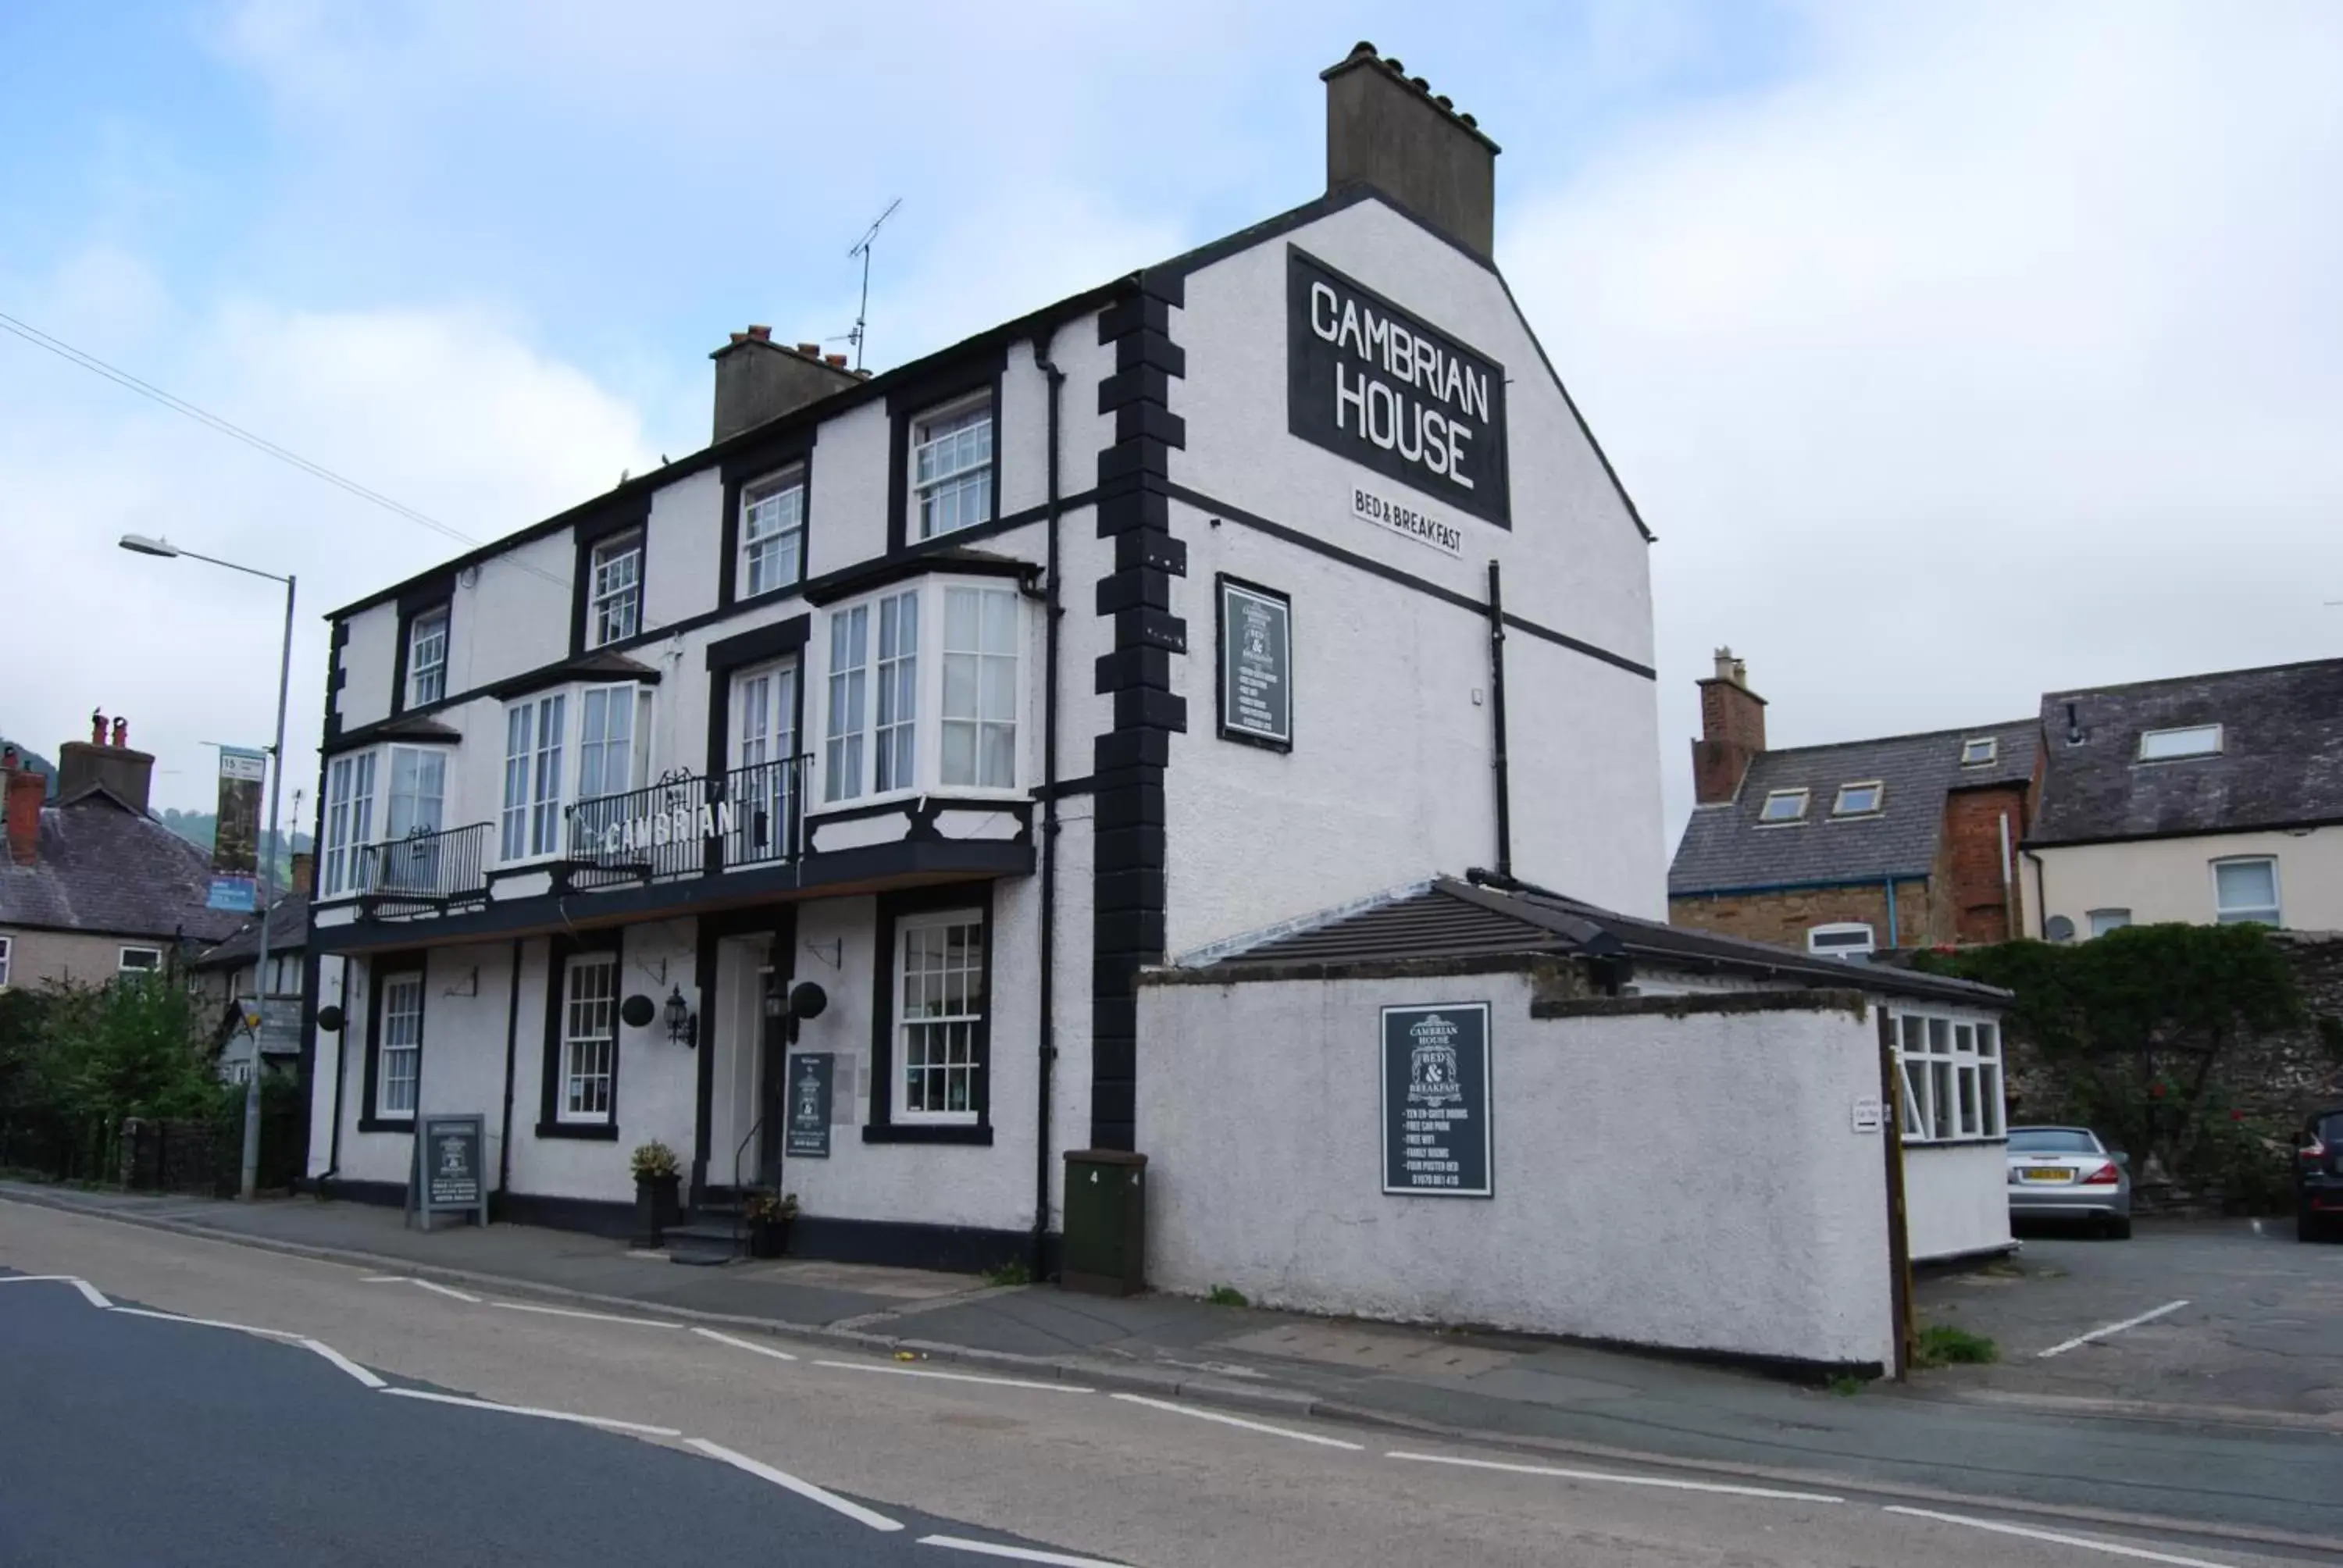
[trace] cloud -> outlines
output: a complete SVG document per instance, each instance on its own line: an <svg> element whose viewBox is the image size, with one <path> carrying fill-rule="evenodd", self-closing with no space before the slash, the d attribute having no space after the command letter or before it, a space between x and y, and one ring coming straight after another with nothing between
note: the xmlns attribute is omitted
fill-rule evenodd
<svg viewBox="0 0 2343 1568"><path fill-rule="evenodd" d="M1808 66L1785 83L1678 106L1625 129L1567 184L1535 195L1507 226L1500 258L1654 528L1671 834L1690 805L1682 740L1698 729L1692 682L1724 641L1749 658L1776 745L1917 730L2030 714L2043 689L2330 655L2343 622L2319 601L2343 596L2343 376L2333 349L2343 338L2343 211L2318 194L2343 187L2343 103L2331 91L2331 62L2343 55L2343 15L2320 5L2256 6L2252 21L2197 6L2130 5L1815 10Z"/></svg>

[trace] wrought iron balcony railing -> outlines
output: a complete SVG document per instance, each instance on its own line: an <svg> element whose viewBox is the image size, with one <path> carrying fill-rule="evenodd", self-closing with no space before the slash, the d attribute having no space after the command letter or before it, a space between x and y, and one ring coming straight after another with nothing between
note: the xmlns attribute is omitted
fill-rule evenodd
<svg viewBox="0 0 2343 1568"><path fill-rule="evenodd" d="M443 910L456 904L482 901L487 899L486 857L494 824L483 823L448 829L417 830L397 839L358 847L356 888L362 910L374 913L395 908Z"/></svg>
<svg viewBox="0 0 2343 1568"><path fill-rule="evenodd" d="M655 881L795 860L802 850L802 778L808 758L799 756L710 776L676 772L642 789L581 800L566 809L565 867L570 886L584 890L639 881Z"/></svg>

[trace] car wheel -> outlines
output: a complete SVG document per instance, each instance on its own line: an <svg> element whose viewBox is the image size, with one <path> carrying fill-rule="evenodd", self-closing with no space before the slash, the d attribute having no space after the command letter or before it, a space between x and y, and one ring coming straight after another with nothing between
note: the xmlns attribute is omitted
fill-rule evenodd
<svg viewBox="0 0 2343 1568"><path fill-rule="evenodd" d="M2132 1233L2132 1221L2128 1215L2108 1219L2105 1224L2105 1235L2110 1240L2130 1240Z"/></svg>

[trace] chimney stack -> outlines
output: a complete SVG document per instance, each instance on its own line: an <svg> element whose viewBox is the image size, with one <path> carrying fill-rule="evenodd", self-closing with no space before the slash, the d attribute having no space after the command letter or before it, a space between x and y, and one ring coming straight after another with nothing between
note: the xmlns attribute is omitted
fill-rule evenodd
<svg viewBox="0 0 2343 1568"><path fill-rule="evenodd" d="M1373 45L1362 41L1344 59L1321 74L1327 85L1327 187L1330 194L1350 184L1367 184L1477 256L1491 257L1493 242L1493 159L1502 149L1480 130L1472 116L1456 112L1447 98L1433 95L1423 78L1407 78L1398 59L1380 57Z"/></svg>
<svg viewBox="0 0 2343 1568"><path fill-rule="evenodd" d="M1714 805L1731 801L1737 794L1750 761L1765 749L1765 700L1748 688L1745 661L1735 657L1728 647L1715 649L1714 676L1700 680L1703 735L1692 743L1696 805Z"/></svg>
<svg viewBox="0 0 2343 1568"><path fill-rule="evenodd" d="M287 897L297 900L308 899L313 890L314 879L315 854L311 851L297 851L290 856L289 874L285 892Z"/></svg>
<svg viewBox="0 0 2343 1568"><path fill-rule="evenodd" d="M45 776L20 766L21 759L15 748L10 747L5 757L5 837L11 859L17 865L32 865L37 860L41 814L48 783Z"/></svg>
<svg viewBox="0 0 2343 1568"><path fill-rule="evenodd" d="M113 719L110 742L107 721L102 711L94 712L91 741L68 741L60 746L57 760L58 799L63 804L93 787L102 786L142 815L147 812L155 757L127 747L127 719Z"/></svg>
<svg viewBox="0 0 2343 1568"><path fill-rule="evenodd" d="M838 362L825 361L819 343L800 343L795 349L772 342L770 327L757 325L729 335L729 343L710 354L717 368L711 440L719 441L857 384L857 378Z"/></svg>

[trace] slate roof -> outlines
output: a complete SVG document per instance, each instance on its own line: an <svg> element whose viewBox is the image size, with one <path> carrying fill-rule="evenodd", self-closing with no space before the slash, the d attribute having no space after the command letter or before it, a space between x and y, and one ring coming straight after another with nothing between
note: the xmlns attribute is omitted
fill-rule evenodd
<svg viewBox="0 0 2343 1568"><path fill-rule="evenodd" d="M281 897L267 919L272 955L297 953L306 947L308 932L308 898ZM257 955L259 920L246 918L232 935L189 961L190 969L225 968L238 963L252 961Z"/></svg>
<svg viewBox="0 0 2343 1568"><path fill-rule="evenodd" d="M1930 876L1936 860L1947 794L1961 788L2027 782L2033 776L2040 733L2038 719L2032 718L1956 729L1764 752L1753 759L1734 801L1694 809L1670 868L1668 891L1672 896L1786 886L1837 884ZM1835 819L1830 814L1839 785L1874 779L1885 781L1882 810L1873 815ZM1802 787L1809 791L1805 818L1795 823L1760 825L1759 815L1769 791ZM1962 767L1963 741L1989 736L1997 741L1991 764Z"/></svg>
<svg viewBox="0 0 2343 1568"><path fill-rule="evenodd" d="M2043 798L2027 844L2069 844L2343 821L2343 658L2046 694L2039 720L2049 749ZM2149 762L2137 760L2143 731L2216 723L2223 726L2222 750L2214 756ZM2068 743L2069 704L2081 743Z"/></svg>
<svg viewBox="0 0 2343 1568"><path fill-rule="evenodd" d="M0 925L216 942L232 934L244 916L206 908L210 880L209 854L99 787L42 810L37 859L23 866L0 849Z"/></svg>
<svg viewBox="0 0 2343 1568"><path fill-rule="evenodd" d="M1618 914L1559 894L1525 888L1507 890L1443 877L1431 884L1222 955L1196 967L1205 973L1282 970L1305 973L1325 965L1519 956L1624 957L1639 966L1727 973L1796 985L1832 985L1992 1006L2006 1001L2006 993L1970 982L1841 959L1815 957L1776 946Z"/></svg>

